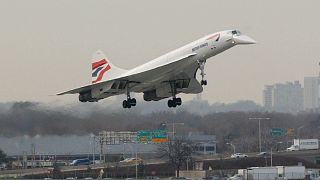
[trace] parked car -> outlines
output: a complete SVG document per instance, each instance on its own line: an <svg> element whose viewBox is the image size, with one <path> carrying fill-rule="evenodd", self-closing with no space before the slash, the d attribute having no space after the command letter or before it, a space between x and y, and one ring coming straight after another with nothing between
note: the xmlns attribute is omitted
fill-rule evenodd
<svg viewBox="0 0 320 180"><path fill-rule="evenodd" d="M261 152L256 155L260 157L268 156L270 154L266 152Z"/></svg>
<svg viewBox="0 0 320 180"><path fill-rule="evenodd" d="M122 163L131 164L135 164L137 161L138 164L143 162L144 161L140 158L127 158L119 162Z"/></svg>
<svg viewBox="0 0 320 180"><path fill-rule="evenodd" d="M210 180L222 180L226 178L216 175L212 176L211 176L207 179Z"/></svg>
<svg viewBox="0 0 320 180"><path fill-rule="evenodd" d="M248 157L248 155L240 153L234 153L236 154L232 154L231 157L232 158L244 158Z"/></svg>
<svg viewBox="0 0 320 180"><path fill-rule="evenodd" d="M89 159L87 158L83 159L79 159L73 160L70 164L71 166L86 165L90 165L91 163Z"/></svg>
<svg viewBox="0 0 320 180"><path fill-rule="evenodd" d="M238 174L236 174L233 176L228 178L228 180L243 180L243 176Z"/></svg>
<svg viewBox="0 0 320 180"><path fill-rule="evenodd" d="M0 170L6 170L7 168L7 164L3 163L1 164L0 165Z"/></svg>

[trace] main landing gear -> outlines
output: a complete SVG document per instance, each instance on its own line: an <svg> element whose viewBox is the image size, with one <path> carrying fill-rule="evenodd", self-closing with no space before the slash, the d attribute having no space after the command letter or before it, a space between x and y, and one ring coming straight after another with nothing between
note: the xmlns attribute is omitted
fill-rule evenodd
<svg viewBox="0 0 320 180"><path fill-rule="evenodd" d="M131 108L132 106L136 106L136 99L134 98L130 99L132 98L127 98L127 100L124 100L122 104L123 108Z"/></svg>
<svg viewBox="0 0 320 180"><path fill-rule="evenodd" d="M207 80L204 80L205 72L204 73L204 69L206 61L207 60L201 60L203 61L198 61L199 67L199 68L201 71L200 76L201 74L202 80L201 81L201 85L207 85Z"/></svg>
<svg viewBox="0 0 320 180"><path fill-rule="evenodd" d="M177 92L176 89L176 85L175 81L170 81L171 90L172 96L173 98L168 100L168 106L169 108L173 107L173 108L181 105L182 103L182 102L181 98L177 98L176 96Z"/></svg>
<svg viewBox="0 0 320 180"><path fill-rule="evenodd" d="M182 102L181 98L177 98L173 97L175 98L168 100L168 106L169 108L179 106L183 103Z"/></svg>
<svg viewBox="0 0 320 180"><path fill-rule="evenodd" d="M128 88L129 84L129 82L126 86L127 98L127 100L124 100L122 104L123 108L131 108L132 106L136 106L136 100L135 98L131 98L130 95L129 86Z"/></svg>

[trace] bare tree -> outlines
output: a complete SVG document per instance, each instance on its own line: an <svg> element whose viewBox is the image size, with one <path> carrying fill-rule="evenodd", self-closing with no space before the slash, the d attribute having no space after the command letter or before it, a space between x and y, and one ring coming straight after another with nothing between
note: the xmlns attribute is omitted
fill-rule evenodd
<svg viewBox="0 0 320 180"><path fill-rule="evenodd" d="M7 160L7 154L6 156L5 152L0 149L0 164L3 163L7 162L8 158Z"/></svg>
<svg viewBox="0 0 320 180"><path fill-rule="evenodd" d="M183 138L175 138L175 140L169 140L168 142L163 144L159 146L158 150L161 158L166 157L169 159L170 163L174 166L177 173L177 177L179 177L179 173L181 168L183 164L187 162L187 159L191 159L190 158L194 150L194 148L192 142L187 140Z"/></svg>

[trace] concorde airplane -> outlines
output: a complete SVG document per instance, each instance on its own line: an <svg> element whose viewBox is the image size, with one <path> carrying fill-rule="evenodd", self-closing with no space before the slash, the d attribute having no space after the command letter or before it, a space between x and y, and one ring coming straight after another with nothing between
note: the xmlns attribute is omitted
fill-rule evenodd
<svg viewBox="0 0 320 180"><path fill-rule="evenodd" d="M98 51L93 54L92 63L92 83L88 85L58 94L58 95L71 94L79 94L79 101L84 102L96 102L102 99L115 95L126 94L127 98L122 104L123 108L130 108L136 105L136 99L130 96L130 92L143 93L143 97L145 101L157 101L171 97L168 101L168 107L176 107L182 104L182 99L176 96L180 93L193 94L201 93L204 90L202 86L207 85L207 80L205 80L205 64L207 59L220 53L236 45L247 44L256 44L254 40L237 30L228 30L211 34L201 38L182 47L172 51L146 63L130 70L122 69L116 66L104 55L102 51ZM196 80L196 74L199 68L201 72L201 81Z"/></svg>

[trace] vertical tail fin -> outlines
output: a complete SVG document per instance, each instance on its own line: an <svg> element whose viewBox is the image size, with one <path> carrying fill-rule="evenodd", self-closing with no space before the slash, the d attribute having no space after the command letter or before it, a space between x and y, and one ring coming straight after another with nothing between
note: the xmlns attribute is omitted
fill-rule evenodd
<svg viewBox="0 0 320 180"><path fill-rule="evenodd" d="M117 67L111 63L101 50L99 50L95 52L92 57L92 84L94 84L100 82L109 80L117 77L127 71L127 70L122 69Z"/></svg>

